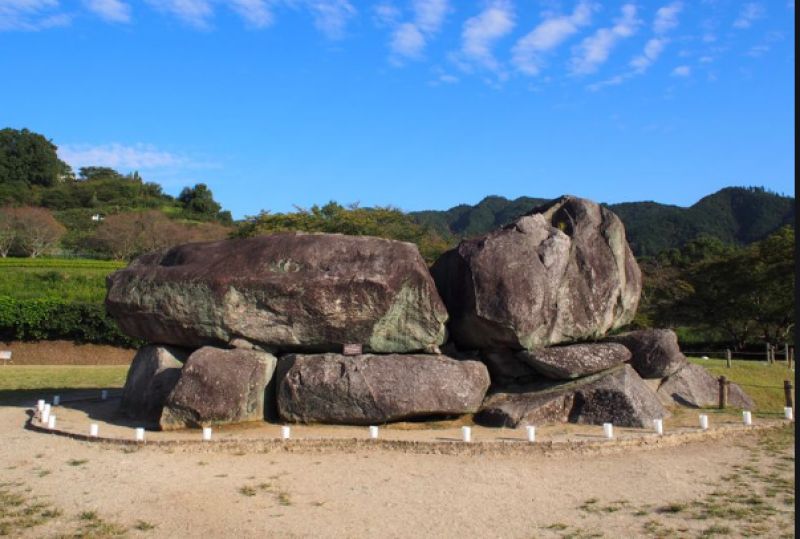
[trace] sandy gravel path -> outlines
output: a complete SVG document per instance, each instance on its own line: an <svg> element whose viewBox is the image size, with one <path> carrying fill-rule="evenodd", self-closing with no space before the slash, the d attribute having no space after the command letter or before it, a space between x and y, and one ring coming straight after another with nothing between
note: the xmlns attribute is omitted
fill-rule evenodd
<svg viewBox="0 0 800 539"><path fill-rule="evenodd" d="M791 533L795 513L785 483L794 473L794 448L764 449L757 435L744 435L647 451L634 450L606 455L547 454L447 455L404 453L400 451L341 447L335 450L286 452L278 450L251 452L233 448L211 451L201 446L162 448L150 446L131 448L78 441L24 430L25 408L0 406L0 434L3 440L0 467L5 491L50 505L62 512L32 528L15 528L13 535L40 537L65 533L122 532L131 537L593 537L699 536L703 534L738 535L752 525L762 526L769 537ZM713 516L698 519L693 502L713 499L720 490L762 491L769 487L755 481L752 485L731 483L729 476L746 464L764 477L779 470L784 490L767 499L776 512L749 516L742 522ZM109 526L91 528L98 521Z"/></svg>

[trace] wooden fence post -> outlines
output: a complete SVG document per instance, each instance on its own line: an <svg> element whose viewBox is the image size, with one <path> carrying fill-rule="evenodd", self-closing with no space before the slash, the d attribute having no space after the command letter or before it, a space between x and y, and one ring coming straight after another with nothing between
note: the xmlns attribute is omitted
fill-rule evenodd
<svg viewBox="0 0 800 539"><path fill-rule="evenodd" d="M718 380L719 384L719 409L725 409L727 405L728 397L728 382L726 376L720 376Z"/></svg>
<svg viewBox="0 0 800 539"><path fill-rule="evenodd" d="M787 366L790 366L790 362L789 347L788 343L784 343L784 359L787 364Z"/></svg>
<svg viewBox="0 0 800 539"><path fill-rule="evenodd" d="M792 385L791 381L785 379L784 383L785 399L786 403L786 407L793 408L793 404Z"/></svg>
<svg viewBox="0 0 800 539"><path fill-rule="evenodd" d="M766 355L766 359L768 363L771 363L770 359L770 355L771 349L769 342L765 344Z"/></svg>
<svg viewBox="0 0 800 539"><path fill-rule="evenodd" d="M726 349L726 366L727 368L731 368L731 366L732 354L730 349Z"/></svg>

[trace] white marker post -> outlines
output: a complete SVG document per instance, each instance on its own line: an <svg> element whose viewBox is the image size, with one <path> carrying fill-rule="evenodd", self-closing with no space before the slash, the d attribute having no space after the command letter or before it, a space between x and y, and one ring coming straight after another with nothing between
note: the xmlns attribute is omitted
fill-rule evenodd
<svg viewBox="0 0 800 539"><path fill-rule="evenodd" d="M48 419L47 424L48 429L55 429L56 423L56 416L54 415L49 415Z"/></svg>
<svg viewBox="0 0 800 539"><path fill-rule="evenodd" d="M657 435L663 435L663 420L661 419L654 419L653 422L654 424L654 428Z"/></svg>
<svg viewBox="0 0 800 539"><path fill-rule="evenodd" d="M743 422L745 426L749 426L752 425L752 416L750 411L743 411Z"/></svg>
<svg viewBox="0 0 800 539"><path fill-rule="evenodd" d="M603 423L603 428L604 436L608 439L612 439L614 435L613 434L613 424L611 423Z"/></svg>
<svg viewBox="0 0 800 539"><path fill-rule="evenodd" d="M107 400L108 396L108 391L106 390L101 390L101 396L100 394L101 400Z"/></svg>
<svg viewBox="0 0 800 539"><path fill-rule="evenodd" d="M210 441L212 437L212 428L208 427L204 427L202 430L202 440L205 441Z"/></svg>
<svg viewBox="0 0 800 539"><path fill-rule="evenodd" d="M53 406L57 406L60 405L60 397L59 395L55 395L52 400L53 402L52 401Z"/></svg>
<svg viewBox="0 0 800 539"><path fill-rule="evenodd" d="M138 442L144 442L145 436L145 432L144 428L136 428L135 431L135 440Z"/></svg>
<svg viewBox="0 0 800 539"><path fill-rule="evenodd" d="M45 401L43 399L39 399L37 402L36 409L37 407L37 411L41 413L44 409L45 405Z"/></svg>
<svg viewBox="0 0 800 539"><path fill-rule="evenodd" d="M94 423L92 423L91 425L90 423L89 436L92 437L98 437L99 432L99 428L98 424Z"/></svg>
<svg viewBox="0 0 800 539"><path fill-rule="evenodd" d="M703 430L707 430L709 427L708 416L704 414L700 414L699 417L700 428Z"/></svg>
<svg viewBox="0 0 800 539"><path fill-rule="evenodd" d="M536 438L536 431L535 426L526 426L526 429L527 441L531 443L535 442Z"/></svg>
<svg viewBox="0 0 800 539"><path fill-rule="evenodd" d="M379 435L379 430L378 426L370 426L369 429L369 434L371 439L378 439Z"/></svg>
<svg viewBox="0 0 800 539"><path fill-rule="evenodd" d="M51 405L49 404L45 404L41 415L41 422L46 424L47 423L51 413Z"/></svg>
<svg viewBox="0 0 800 539"><path fill-rule="evenodd" d="M793 408L791 407L784 407L784 411L785 419L792 421L793 419Z"/></svg>
<svg viewBox="0 0 800 539"><path fill-rule="evenodd" d="M290 439L290 434L291 434L289 426L282 426L281 429L281 439L286 440Z"/></svg>
<svg viewBox="0 0 800 539"><path fill-rule="evenodd" d="M463 426L462 429L462 440L465 442L471 442L471 428L467 426Z"/></svg>

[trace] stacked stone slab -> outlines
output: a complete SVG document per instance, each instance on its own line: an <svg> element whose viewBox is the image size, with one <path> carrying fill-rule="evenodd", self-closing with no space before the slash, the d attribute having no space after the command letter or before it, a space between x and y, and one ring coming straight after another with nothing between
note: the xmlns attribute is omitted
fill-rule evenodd
<svg viewBox="0 0 800 539"><path fill-rule="evenodd" d="M638 426L668 415L656 395L626 363L633 354L624 344L597 341L609 332L633 321L641 291L641 274L627 242L621 220L609 210L587 200L566 195L536 209L508 225L483 236L461 242L458 247L442 255L431 270L440 293L451 317L449 326L454 344L461 349L475 349L489 367L493 383L492 393L486 399L476 420L491 425L515 426L523 424L569 421L591 423L615 422L620 425Z"/></svg>
<svg viewBox="0 0 800 539"><path fill-rule="evenodd" d="M254 238L185 245L143 256L108 278L107 310L127 334L152 343L140 350L129 373L121 409L126 415L171 429L267 419L308 423L371 424L474 413L484 424L511 426L547 422L612 423L639 428L668 415L665 404L707 405L716 397L711 375L687 363L671 330L647 330L606 337L633 320L641 291L641 274L625 238L624 226L614 213L590 201L565 195L482 237L466 240L440 257L429 271L414 244L376 238L325 234L284 233ZM735 386L731 391L732 404L748 404L747 397ZM361 354L343 355L346 344L361 345Z"/></svg>
<svg viewBox="0 0 800 539"><path fill-rule="evenodd" d="M107 310L126 333L159 345L142 348L164 354L177 345L186 351L180 359L186 364L170 364L170 384L154 398L147 392L158 372L158 367L130 370L122 412L159 423L162 430L267 419L313 422L374 423L411 418L476 412L489 384L487 368L480 362L461 362L438 353L445 340L447 313L425 264L414 244L377 238L324 234L285 233L248 239L184 245L143 256L108 278ZM344 344L361 344L364 354L349 357L341 354ZM143 400L148 414L138 412Z"/></svg>

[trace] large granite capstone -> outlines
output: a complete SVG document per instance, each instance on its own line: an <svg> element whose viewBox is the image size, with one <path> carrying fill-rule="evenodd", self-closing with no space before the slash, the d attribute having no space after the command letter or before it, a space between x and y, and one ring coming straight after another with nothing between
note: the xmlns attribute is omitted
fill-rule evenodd
<svg viewBox="0 0 800 539"><path fill-rule="evenodd" d="M638 305L642 284L640 271L626 240L623 224L615 214L593 202L565 195L506 226L479 238L462 241L458 247L442 255L431 269L440 294L451 316L450 327L453 339L460 348L494 349L498 348L533 349L560 343L599 338L609 330L623 326L633 319Z"/></svg>
<svg viewBox="0 0 800 539"><path fill-rule="evenodd" d="M282 233L252 238L188 244L142 256L107 278L106 308L125 333L148 341L190 347L248 342L277 351L341 351L343 343L363 344L364 350L381 353L431 351L444 342L447 314L423 259L414 244L371 237L330 234Z"/></svg>
<svg viewBox="0 0 800 539"><path fill-rule="evenodd" d="M291 354L280 358L276 375L278 412L283 420L291 422L363 425L377 424L400 420L465 414L477 411L490 384L488 373L484 363L468 360L460 361L441 355L371 355L345 356L337 354L319 354L309 355Z"/></svg>

